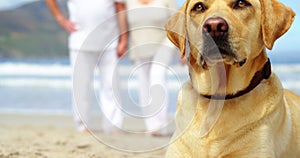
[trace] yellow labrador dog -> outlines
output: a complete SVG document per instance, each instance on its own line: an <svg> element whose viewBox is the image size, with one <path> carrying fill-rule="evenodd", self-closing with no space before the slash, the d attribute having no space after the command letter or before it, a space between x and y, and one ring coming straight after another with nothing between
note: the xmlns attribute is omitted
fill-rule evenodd
<svg viewBox="0 0 300 158"><path fill-rule="evenodd" d="M183 7L166 23L167 36L180 50L183 56L188 56L190 79L182 88L179 94L177 108L175 116L176 130L165 157L172 158L269 158L300 158L300 97L288 90L284 90L277 76L271 70L271 65L266 52L266 48L272 49L274 42L289 29L294 19L295 14L292 10L276 0L187 0Z"/></svg>

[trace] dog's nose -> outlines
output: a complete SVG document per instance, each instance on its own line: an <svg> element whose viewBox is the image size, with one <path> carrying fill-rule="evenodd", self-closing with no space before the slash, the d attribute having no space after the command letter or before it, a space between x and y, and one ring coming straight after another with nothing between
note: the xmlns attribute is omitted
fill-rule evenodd
<svg viewBox="0 0 300 158"><path fill-rule="evenodd" d="M227 33L229 28L227 22L222 18L219 17L215 18L210 18L206 20L203 26L203 32L209 33L210 36L214 38L217 37L224 36L226 32Z"/></svg>

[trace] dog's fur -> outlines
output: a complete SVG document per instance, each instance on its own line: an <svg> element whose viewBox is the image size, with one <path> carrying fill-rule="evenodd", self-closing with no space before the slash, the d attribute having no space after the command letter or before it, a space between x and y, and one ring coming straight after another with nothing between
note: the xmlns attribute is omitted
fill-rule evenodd
<svg viewBox="0 0 300 158"><path fill-rule="evenodd" d="M289 29L294 19L295 14L292 10L276 0L245 0L247 5L240 8L233 7L240 0L188 0L182 7L166 24L167 36L180 50L183 56L188 56L190 79L182 88L179 94L175 120L177 127L171 143L166 154L167 158L203 158L218 158L222 157L249 158L295 158L300 157L300 97L288 90L284 90L278 78L273 72L268 79L262 80L259 85L249 92L236 98L224 100L224 106L217 121L205 135L200 135L208 109L213 100L203 96L218 95L234 95L249 85L255 73L263 68L268 59L266 49L272 49L274 42ZM228 46L221 50L221 58L214 58L207 52L205 36L202 30L203 25L208 18L220 17L227 21L229 29L228 35L225 40ZM192 10L200 1L206 9L199 11ZM218 48L222 47L216 42ZM186 51L190 49L190 55Z"/></svg>

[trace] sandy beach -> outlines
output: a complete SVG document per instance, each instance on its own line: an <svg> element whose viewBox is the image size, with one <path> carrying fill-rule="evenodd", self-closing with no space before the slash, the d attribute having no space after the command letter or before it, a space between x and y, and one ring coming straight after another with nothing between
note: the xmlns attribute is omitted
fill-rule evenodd
<svg viewBox="0 0 300 158"><path fill-rule="evenodd" d="M67 115L23 114L0 114L0 158L157 158L164 157L166 146L171 137L163 137L155 138L150 136L128 133L115 134L111 135L93 131L92 132L80 133L74 130L72 116ZM152 151L143 152L141 149L151 149ZM130 125L134 127L134 123ZM135 150L140 152L132 152Z"/></svg>

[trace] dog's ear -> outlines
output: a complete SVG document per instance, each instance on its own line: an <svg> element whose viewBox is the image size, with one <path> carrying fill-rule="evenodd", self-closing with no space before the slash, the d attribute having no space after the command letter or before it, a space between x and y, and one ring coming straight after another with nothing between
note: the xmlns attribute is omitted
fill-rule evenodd
<svg viewBox="0 0 300 158"><path fill-rule="evenodd" d="M179 48L182 57L186 56L185 55L186 47L186 13L187 1L173 16L169 19L165 25L165 29L167 33L167 36L172 43L177 47Z"/></svg>
<svg viewBox="0 0 300 158"><path fill-rule="evenodd" d="M292 9L291 9L280 2L276 0L260 0L261 4L262 13L261 20L262 26L263 40L267 48L271 50L275 41L285 33L287 32L291 25L294 19L295 15L295 14Z"/></svg>

